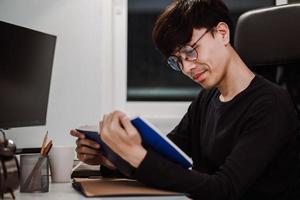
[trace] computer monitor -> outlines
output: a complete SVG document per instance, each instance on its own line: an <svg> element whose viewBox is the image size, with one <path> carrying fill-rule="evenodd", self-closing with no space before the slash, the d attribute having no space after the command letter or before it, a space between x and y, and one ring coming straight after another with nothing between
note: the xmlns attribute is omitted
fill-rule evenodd
<svg viewBox="0 0 300 200"><path fill-rule="evenodd" d="M0 129L40 125L45 125L47 110L50 85L52 69L56 40L56 36L33 30L5 22L0 21Z"/></svg>

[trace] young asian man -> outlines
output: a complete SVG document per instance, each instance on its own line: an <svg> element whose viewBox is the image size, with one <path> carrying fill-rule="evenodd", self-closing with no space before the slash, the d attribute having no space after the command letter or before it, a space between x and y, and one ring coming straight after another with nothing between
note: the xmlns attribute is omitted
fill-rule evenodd
<svg viewBox="0 0 300 200"><path fill-rule="evenodd" d="M239 56L230 43L231 23L227 6L220 0L176 0L168 6L158 19L153 30L154 43L167 59L168 64L174 69L183 73L204 88L193 102L179 124L168 136L174 142L193 159L194 165L192 170L188 170L166 159L150 149L145 149L141 143L141 137L124 113L117 111L104 116L100 126L101 138L108 146L134 168L134 178L150 186L187 193L191 198L212 199L289 199L289 194L297 180L298 174L297 168L299 149L297 137L298 125L297 116L289 96L285 90L251 71ZM78 159L91 164L104 164L114 170L114 165L105 159L100 152L101 147L86 139L79 133L72 129L71 134L79 138L77 142Z"/></svg>

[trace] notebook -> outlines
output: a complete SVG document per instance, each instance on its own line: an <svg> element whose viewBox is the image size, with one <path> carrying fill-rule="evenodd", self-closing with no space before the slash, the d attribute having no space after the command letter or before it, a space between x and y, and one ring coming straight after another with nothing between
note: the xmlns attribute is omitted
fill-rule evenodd
<svg viewBox="0 0 300 200"><path fill-rule="evenodd" d="M124 196L162 196L169 195L167 196L182 195L182 196L185 194L175 192L162 190L148 187L134 180L129 179L103 178L94 179L80 178L74 178L72 184L73 188L80 192L87 197L101 197Z"/></svg>

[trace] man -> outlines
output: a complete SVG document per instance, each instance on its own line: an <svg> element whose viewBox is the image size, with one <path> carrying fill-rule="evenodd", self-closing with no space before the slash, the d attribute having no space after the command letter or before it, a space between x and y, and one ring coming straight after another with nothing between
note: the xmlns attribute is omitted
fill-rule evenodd
<svg viewBox="0 0 300 200"><path fill-rule="evenodd" d="M134 168L134 178L150 186L187 193L191 198L208 199L287 199L297 179L298 144L297 135L297 118L291 100L285 90L255 74L248 68L230 44L231 24L227 8L221 0L176 0L160 16L155 25L153 33L155 44L167 59L168 64L174 69L183 73L204 88L193 102L179 124L168 136L174 142L193 159L194 165L192 170L185 169L141 145L141 137L124 113L118 111L105 115L100 125L101 138L108 146ZM72 135L79 137L77 141L77 151L79 159L91 164L102 163L114 170L114 165L105 159L99 152L99 148L76 131L71 131Z"/></svg>

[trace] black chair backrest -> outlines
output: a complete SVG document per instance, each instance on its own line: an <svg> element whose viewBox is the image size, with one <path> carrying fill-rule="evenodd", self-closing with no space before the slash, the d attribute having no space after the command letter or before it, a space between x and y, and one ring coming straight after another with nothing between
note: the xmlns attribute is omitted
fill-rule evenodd
<svg viewBox="0 0 300 200"><path fill-rule="evenodd" d="M250 66L282 65L297 63L300 63L300 3L296 4L291 4L260 9L249 11L241 15L237 23L234 41L235 48L246 63Z"/></svg>
<svg viewBox="0 0 300 200"><path fill-rule="evenodd" d="M246 64L256 72L286 88L289 92L296 106L300 118L300 3L291 4L253 10L247 12L240 16L237 23L234 41L235 48Z"/></svg>

